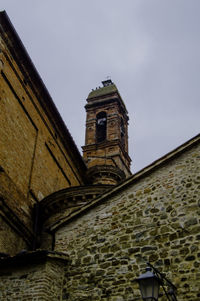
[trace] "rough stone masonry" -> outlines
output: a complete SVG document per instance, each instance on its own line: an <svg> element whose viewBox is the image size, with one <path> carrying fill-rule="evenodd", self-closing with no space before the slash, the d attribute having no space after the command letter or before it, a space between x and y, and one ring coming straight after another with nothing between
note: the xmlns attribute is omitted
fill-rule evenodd
<svg viewBox="0 0 200 301"><path fill-rule="evenodd" d="M67 300L109 300L113 301L132 300L140 300L137 284L134 280L145 270L145 261L149 261L169 278L178 289L178 301L200 301L200 196L200 145L198 144L181 154L164 163L156 169L148 170L142 175L134 180L128 185L124 184L112 194L99 200L98 204L80 216L68 222L67 226L60 226L56 233L55 250L66 252L71 259L71 265L66 268L66 281L64 287L67 293Z"/></svg>

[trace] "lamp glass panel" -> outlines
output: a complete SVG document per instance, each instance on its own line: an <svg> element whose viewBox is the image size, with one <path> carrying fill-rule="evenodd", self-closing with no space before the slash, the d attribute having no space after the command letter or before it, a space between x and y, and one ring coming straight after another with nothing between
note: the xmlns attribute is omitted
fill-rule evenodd
<svg viewBox="0 0 200 301"><path fill-rule="evenodd" d="M151 278L148 279L140 280L139 284L140 286L140 292L141 290L142 297L144 300L148 300L147 298L152 298L153 296L153 279ZM152 299L148 299L150 300Z"/></svg>
<svg viewBox="0 0 200 301"><path fill-rule="evenodd" d="M159 282L157 278L153 278L147 278L143 280L140 280L139 285L140 285L140 289L142 296L143 300L151 301L152 300L158 300L159 290Z"/></svg>
<svg viewBox="0 0 200 301"><path fill-rule="evenodd" d="M160 284L157 278L154 278L152 282L153 282L153 295L152 295L157 301L159 293L159 288Z"/></svg>

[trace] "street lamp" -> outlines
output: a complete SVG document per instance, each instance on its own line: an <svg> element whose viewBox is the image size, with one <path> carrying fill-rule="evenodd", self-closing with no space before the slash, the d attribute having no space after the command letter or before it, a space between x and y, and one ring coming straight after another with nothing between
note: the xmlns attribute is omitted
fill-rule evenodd
<svg viewBox="0 0 200 301"><path fill-rule="evenodd" d="M142 297L144 301L153 301L153 300L157 301L158 299L159 294L159 290L161 282L160 278L155 275L151 270L152 270L149 266L148 268L147 266L146 271L144 274L140 275L137 281L139 284L140 289Z"/></svg>
<svg viewBox="0 0 200 301"><path fill-rule="evenodd" d="M159 295L159 289L161 285L166 296L169 301L177 301L176 294L175 296L176 288L168 279L149 263L147 263L148 267L146 268L146 272L138 277L136 280L139 284L140 289L143 301L158 301ZM167 292L166 287L168 287L168 291Z"/></svg>

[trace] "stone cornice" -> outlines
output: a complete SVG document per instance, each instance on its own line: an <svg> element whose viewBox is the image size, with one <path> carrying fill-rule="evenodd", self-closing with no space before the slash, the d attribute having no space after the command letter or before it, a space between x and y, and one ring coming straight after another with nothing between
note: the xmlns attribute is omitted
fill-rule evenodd
<svg viewBox="0 0 200 301"><path fill-rule="evenodd" d="M83 151L88 151L97 150L99 147L100 145L101 149L115 146L119 146L122 153L125 158L129 163L130 164L132 160L131 159L127 152L124 149L122 145L121 140L117 139L115 140L107 140L100 143L90 144L82 146Z"/></svg>
<svg viewBox="0 0 200 301"><path fill-rule="evenodd" d="M98 107L102 105L109 104L118 103L121 110L126 118L127 122L129 120L128 113L124 105L121 101L121 100L118 95L115 94L104 97L100 97L99 99L96 99L92 102L85 105L86 112L87 110L96 107Z"/></svg>
<svg viewBox="0 0 200 301"><path fill-rule="evenodd" d="M64 262L62 261L67 262L69 261L69 257L66 253L56 252L44 250L39 250L35 251L23 251L14 256L1 257L1 254L0 257L0 266L1 268L6 267L7 269L10 265L11 267L18 266L31 265L36 263L45 262L48 260L54 260Z"/></svg>
<svg viewBox="0 0 200 301"><path fill-rule="evenodd" d="M86 204L106 191L110 190L113 187L110 185L93 185L89 186L80 186L67 188L53 193L42 200L39 204L39 212L40 220L45 224L50 217L51 220L52 215L54 215L59 212L61 217L63 212L69 209L73 211L77 211L78 209Z"/></svg>
<svg viewBox="0 0 200 301"><path fill-rule="evenodd" d="M108 178L110 178L116 181L116 183L118 183L122 181L126 177L124 172L116 166L108 165L96 165L89 168L88 169L87 176L90 182L93 182L93 178L95 179L96 177L99 178L101 174L104 178L104 176L108 176ZM112 160L112 157L111 158Z"/></svg>

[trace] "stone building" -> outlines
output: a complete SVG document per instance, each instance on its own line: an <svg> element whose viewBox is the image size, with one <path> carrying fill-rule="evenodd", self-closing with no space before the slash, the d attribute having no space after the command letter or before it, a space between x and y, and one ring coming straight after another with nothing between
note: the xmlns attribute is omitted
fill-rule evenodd
<svg viewBox="0 0 200 301"><path fill-rule="evenodd" d="M200 134L134 175L130 173L131 160L128 154L128 115L126 107L116 86L109 80L103 82L103 87L91 92L87 98L86 111L86 137L82 158L66 126L62 120L49 94L5 12L0 12L0 207L0 300L67 300L71 301L86 300L122 301L141 300L138 285L135 280L144 270L148 261L169 278L177 288L177 297L179 301L200 301L200 197ZM166 300L164 296L158 300Z"/></svg>

